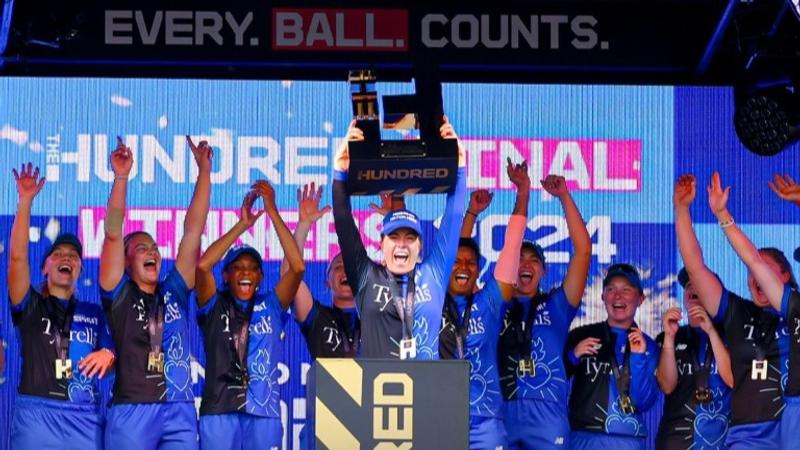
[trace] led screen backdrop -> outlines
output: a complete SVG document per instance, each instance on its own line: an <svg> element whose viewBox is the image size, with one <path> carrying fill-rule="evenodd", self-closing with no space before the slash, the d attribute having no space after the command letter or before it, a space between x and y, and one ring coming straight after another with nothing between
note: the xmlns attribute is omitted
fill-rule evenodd
<svg viewBox="0 0 800 450"><path fill-rule="evenodd" d="M800 209L776 199L765 183L775 171L800 176L800 148L796 146L771 159L755 157L740 146L732 128L732 90L723 88L484 85L449 84L442 87L446 111L468 149L468 187L492 189L495 198L475 229L489 271L501 247L505 224L513 206L514 191L505 176L504 160L527 158L534 181L552 173L565 175L593 240L592 266L582 308L573 326L600 320L605 316L600 297L603 271L611 262L631 262L641 268L647 296L637 321L653 337L660 331L660 314L680 297L676 274L681 265L674 236L671 196L673 182L680 173L693 172L698 176L698 195L692 211L709 266L718 273L731 290L746 295L746 272L726 243L707 206L704 186L713 170L720 169L725 183L734 185L729 209L758 246L775 246L790 254L800 242ZM113 175L106 160L119 134L132 149L135 160L128 196L127 229L145 229L156 236L168 270L175 255L196 172L184 135L207 140L215 149L210 213L202 246L206 247L235 223L243 195L256 179L266 179L276 187L278 205L291 229L296 222L296 189L309 182L330 184L332 152L350 121L349 86L343 82L244 81L125 79L0 78L0 284L5 285L8 241L17 198L11 169L28 160L41 167L48 183L35 201L30 233L34 265L60 231L76 232L84 243L85 261L78 292L82 298L98 301L97 274L105 206ZM282 387L282 411L285 430L284 449L293 448L305 419L305 385L309 359L300 331L292 324L284 339L287 356L275 378ZM548 267L545 288L561 282L572 250L559 204L534 183L528 234L545 248ZM307 263L306 280L320 300L329 301L324 288L325 265L338 250L332 215L327 215L313 228L304 252ZM0 436L7 437L20 368L18 345L3 288L0 314L7 366L0 385ZM242 239L263 253L267 265L265 285L273 284L282 253L273 229L264 216ZM356 217L369 250L377 259L380 217L367 206L377 198L360 198L355 201ZM442 195L410 197L408 206L420 214L428 231L435 229L445 201ZM204 358L199 330L193 330L191 378L196 396L202 392ZM413 85L380 83L380 94L411 93ZM650 414L650 432L655 433L659 413ZM403 135L387 132L384 137L402 139ZM329 189L322 200L330 205Z"/></svg>

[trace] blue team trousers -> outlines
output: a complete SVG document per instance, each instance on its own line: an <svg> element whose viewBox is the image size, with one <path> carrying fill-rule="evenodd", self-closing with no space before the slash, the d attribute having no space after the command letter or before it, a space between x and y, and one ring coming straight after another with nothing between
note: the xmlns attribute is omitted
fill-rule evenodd
<svg viewBox="0 0 800 450"><path fill-rule="evenodd" d="M200 419L200 450L275 450L282 448L282 427L280 418L262 417L244 413L230 413L226 414L212 414L202 415Z"/></svg>
<svg viewBox="0 0 800 450"><path fill-rule="evenodd" d="M189 450L198 448L197 421L196 409L193 402L166 402L162 403L120 404L111 406L108 411L105 435L106 450Z"/></svg>
<svg viewBox="0 0 800 450"><path fill-rule="evenodd" d="M782 414L780 429L781 447L782 450L800 450L800 397L796 396L785 397L785 408Z"/></svg>
<svg viewBox="0 0 800 450"><path fill-rule="evenodd" d="M69 402L26 395L19 395L16 400L11 426L10 441L10 449L15 450L20 449L51 450L68 448L95 449L103 449L103 431L102 422L97 410L97 406L89 404L77 404Z"/></svg>
<svg viewBox="0 0 800 450"><path fill-rule="evenodd" d="M507 436L505 427L503 421L498 418L490 417L470 416L469 447L470 450L488 450L507 449Z"/></svg>
<svg viewBox="0 0 800 450"><path fill-rule="evenodd" d="M571 433L570 438L570 450L644 450L646 447L646 439L632 436L611 435L597 432L576 431Z"/></svg>
<svg viewBox="0 0 800 450"><path fill-rule="evenodd" d="M781 422L777 420L730 426L725 443L729 450L775 450L779 448L780 440Z"/></svg>
<svg viewBox="0 0 800 450"><path fill-rule="evenodd" d="M556 402L544 401L531 399L514 399L506 402L504 411L505 427L508 433L508 448L514 450L563 450L569 448L569 439L570 429L565 405Z"/></svg>

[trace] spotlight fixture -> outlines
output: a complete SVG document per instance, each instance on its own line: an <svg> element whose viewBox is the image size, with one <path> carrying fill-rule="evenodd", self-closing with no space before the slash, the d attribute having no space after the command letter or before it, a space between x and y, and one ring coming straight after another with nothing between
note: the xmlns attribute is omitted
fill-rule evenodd
<svg viewBox="0 0 800 450"><path fill-rule="evenodd" d="M747 94L742 94L740 89L737 93L737 102L734 117L735 130L742 143L752 152L762 156L771 156L777 154L800 137L800 94L795 86L789 83L760 90L755 90Z"/></svg>

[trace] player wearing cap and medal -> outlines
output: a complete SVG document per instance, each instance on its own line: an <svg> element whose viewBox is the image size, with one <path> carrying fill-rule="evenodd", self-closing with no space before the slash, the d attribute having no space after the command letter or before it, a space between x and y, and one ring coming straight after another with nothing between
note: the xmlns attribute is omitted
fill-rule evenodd
<svg viewBox="0 0 800 450"><path fill-rule="evenodd" d="M471 450L506 448L507 444L506 430L503 421L503 406L497 362L497 351L499 334L506 302L511 300L517 275L521 242L526 228L530 181L527 163L513 164L509 158L507 165L508 176L517 189L516 202L505 233L505 241L492 274L479 291L476 286L479 270L480 249L470 237L478 214L488 206L492 196L486 191L473 192L461 232L461 238L446 297L439 346L440 358L445 359L464 359L470 362L470 445Z"/></svg>
<svg viewBox="0 0 800 450"><path fill-rule="evenodd" d="M76 236L66 233L57 236L43 258L41 268L45 281L38 288L32 285L28 251L30 220L33 200L45 185L45 178L39 178L39 170L29 163L14 171L19 199L10 239L8 274L8 291L13 322L18 331L22 357L22 373L11 425L10 444L14 449L62 448L103 449L103 430L100 412L100 398L97 381L110 371L115 359L103 312L99 305L80 300L76 295L76 284L82 269L82 245Z"/></svg>
<svg viewBox="0 0 800 450"><path fill-rule="evenodd" d="M426 242L432 247L425 261L421 261L423 238L419 218L409 210L394 210L384 217L381 241L382 263L375 263L369 258L355 223L345 183L349 166L348 140L363 140L363 133L353 122L343 143L337 150L334 160L333 207L335 224L348 282L353 292L361 321L361 345L360 356L367 358L408 359L439 359L438 333L441 327L442 309L449 276L458 246L459 230L464 212L466 165L463 146L459 145L459 156L456 185L454 190L448 194L443 217L435 237ZM440 130L443 139L457 139L451 124L445 121Z"/></svg>
<svg viewBox="0 0 800 450"><path fill-rule="evenodd" d="M562 285L550 291L541 290L541 281L547 272L543 249L534 242L526 241L521 245L516 290L503 319L498 354L501 387L506 401L504 414L510 449L569 449L569 425L567 409L568 383L562 356L570 324L580 305L584 292L590 261L592 245L582 217L567 188L565 178L550 174L541 184L545 191L560 201L574 250Z"/></svg>
<svg viewBox="0 0 800 450"><path fill-rule="evenodd" d="M657 401L659 394L654 372L658 361L658 348L655 342L640 330L634 321L636 311L645 298L638 270L630 264L614 264L608 268L603 284L602 298L608 317L605 321L576 328L569 333L566 347L569 371L573 381L569 402L569 414L571 427L570 448L576 450L584 450L604 448L642 450L646 444L647 429L644 420L644 415Z"/></svg>
<svg viewBox="0 0 800 450"><path fill-rule="evenodd" d="M198 321L203 333L206 358L205 383L200 411L200 448L210 450L268 449L282 445L278 362L282 359L282 339L287 310L295 295L305 270L302 257L290 231L281 218L276 206L274 189L265 181L258 181L243 200L239 221L225 234L209 246L197 265L196 288L198 307ZM266 211L285 253L288 267L273 288L266 292L258 292L263 279L262 256L254 248L244 245L231 248L242 233L251 228ZM212 268L224 255L222 273L222 288L218 290ZM252 212L253 203L259 196L263 199L265 210L257 213Z"/></svg>

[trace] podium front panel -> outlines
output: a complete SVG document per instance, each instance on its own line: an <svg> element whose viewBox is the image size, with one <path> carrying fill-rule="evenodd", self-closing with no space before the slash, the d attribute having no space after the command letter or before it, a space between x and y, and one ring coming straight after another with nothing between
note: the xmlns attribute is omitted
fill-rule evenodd
<svg viewBox="0 0 800 450"><path fill-rule="evenodd" d="M321 358L315 361L308 378L308 403L316 448L332 450L383 449L422 449L463 450L468 448L469 430L469 364L465 361L423 361L328 359Z"/></svg>

